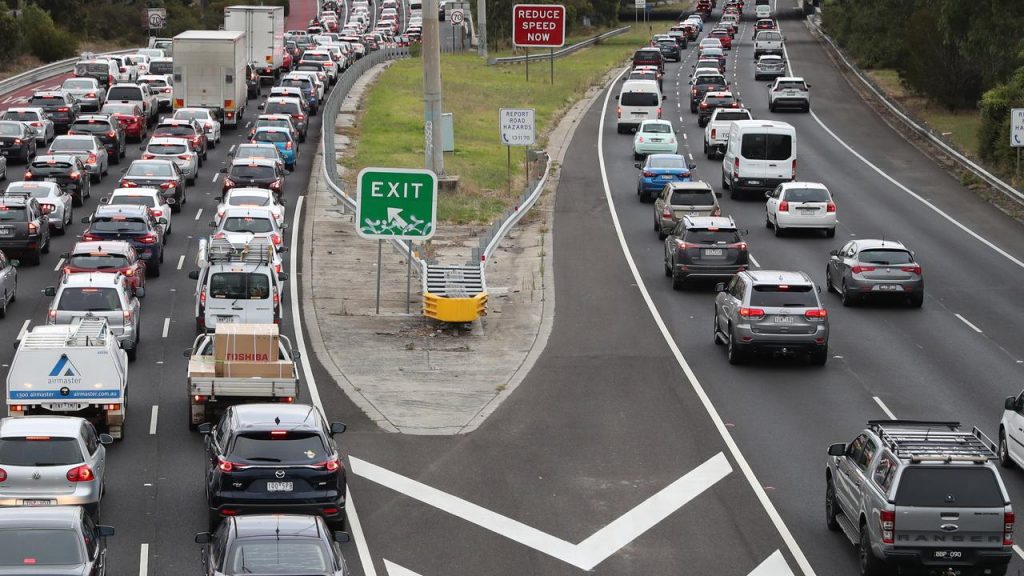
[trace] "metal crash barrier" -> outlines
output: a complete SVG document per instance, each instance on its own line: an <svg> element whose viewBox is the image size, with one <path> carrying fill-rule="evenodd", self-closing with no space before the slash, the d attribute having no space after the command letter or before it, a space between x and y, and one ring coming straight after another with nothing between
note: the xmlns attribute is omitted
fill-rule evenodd
<svg viewBox="0 0 1024 576"><path fill-rule="evenodd" d="M429 318L444 322L459 323L471 322L486 314L487 295L484 274L481 266L465 265L428 265L423 280L423 314Z"/></svg>

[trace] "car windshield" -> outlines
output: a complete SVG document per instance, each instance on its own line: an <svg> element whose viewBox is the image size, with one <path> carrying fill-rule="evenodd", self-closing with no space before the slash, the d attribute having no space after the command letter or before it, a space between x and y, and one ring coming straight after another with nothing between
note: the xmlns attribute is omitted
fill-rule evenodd
<svg viewBox="0 0 1024 576"><path fill-rule="evenodd" d="M265 112L270 113L297 114L301 113L298 104L293 102L270 102L266 105Z"/></svg>
<svg viewBox="0 0 1024 576"><path fill-rule="evenodd" d="M756 285L753 289L750 300L750 306L781 307L804 307L817 308L818 304L815 294L811 285Z"/></svg>
<svg viewBox="0 0 1024 576"><path fill-rule="evenodd" d="M123 255L103 253L88 253L86 254L75 254L70 257L67 263L70 267L83 269L100 270L121 268L129 265L129 261L127 257Z"/></svg>
<svg viewBox="0 0 1024 576"><path fill-rule="evenodd" d="M880 249L861 250L858 256L858 260L863 263L885 265L908 264L913 263L913 257L909 252L902 250Z"/></svg>
<svg viewBox="0 0 1024 576"><path fill-rule="evenodd" d="M793 202L829 202L829 196L826 190L819 188L788 188L785 192L785 200Z"/></svg>
<svg viewBox="0 0 1024 576"><path fill-rule="evenodd" d="M235 165L231 167L230 177L238 179L242 178L251 179L271 179L275 177L275 170L272 166L254 165Z"/></svg>
<svg viewBox="0 0 1024 576"><path fill-rule="evenodd" d="M42 174L67 173L72 167L71 163L64 161L40 161L36 160L31 165L31 170L33 174L38 173Z"/></svg>
<svg viewBox="0 0 1024 576"><path fill-rule="evenodd" d="M705 98L705 102L710 106L725 106L730 105L734 102L734 98L731 96L719 96L713 97L709 96Z"/></svg>
<svg viewBox="0 0 1024 576"><path fill-rule="evenodd" d="M188 147L184 144L151 143L147 148L147 152L154 154L167 155L171 155L184 154L188 152Z"/></svg>
<svg viewBox="0 0 1024 576"><path fill-rule="evenodd" d="M725 85L724 77L718 76L698 76L695 81L695 85L701 86L708 85Z"/></svg>
<svg viewBox="0 0 1024 576"><path fill-rule="evenodd" d="M75 464L82 462L83 458L77 439L68 437L53 437L41 435L40 436L8 437L0 439L0 465L13 466L58 466Z"/></svg>
<svg viewBox="0 0 1024 576"><path fill-rule="evenodd" d="M26 222L27 220L26 208L23 206L8 206L0 205L0 222Z"/></svg>
<svg viewBox="0 0 1024 576"><path fill-rule="evenodd" d="M685 241L689 243L710 244L732 244L740 242L739 236L736 230L691 229L686 231L685 237Z"/></svg>
<svg viewBox="0 0 1024 576"><path fill-rule="evenodd" d="M75 79L73 78L65 80L62 86L65 89L72 90L83 89L95 89L95 80L85 79Z"/></svg>
<svg viewBox="0 0 1024 576"><path fill-rule="evenodd" d="M241 217L227 217L220 229L227 232L250 232L256 234L269 233L274 231L271 221L265 218L255 218L247 216Z"/></svg>
<svg viewBox="0 0 1024 576"><path fill-rule="evenodd" d="M71 311L100 312L121 310L120 300L116 288L67 287L60 294L56 309L62 311Z"/></svg>
<svg viewBox="0 0 1024 576"><path fill-rule="evenodd" d="M135 233L146 232L148 228L147 224L144 220L137 218L130 218L123 216L113 216L109 217L99 216L93 218L90 228L90 232L97 233Z"/></svg>
<svg viewBox="0 0 1024 576"><path fill-rule="evenodd" d="M257 461L277 463L308 463L325 460L329 453L320 437L315 433L289 431L284 434L278 434L274 432L251 432L238 435L235 439L230 451L230 457L248 461Z"/></svg>
<svg viewBox="0 0 1024 576"><path fill-rule="evenodd" d="M107 99L115 101L118 100L142 100L141 88L129 86L114 86L108 92Z"/></svg>
<svg viewBox="0 0 1024 576"><path fill-rule="evenodd" d="M3 113L2 120L23 121L34 121L38 120L38 113L30 111L15 111L9 110ZM2 128L0 128L0 133L4 133Z"/></svg>
<svg viewBox="0 0 1024 576"><path fill-rule="evenodd" d="M621 95L620 102L621 106L646 107L658 106L660 101L657 92L626 92Z"/></svg>
<svg viewBox="0 0 1024 576"><path fill-rule="evenodd" d="M800 81L781 81L777 83L776 89L783 90L806 90L804 82Z"/></svg>
<svg viewBox="0 0 1024 576"><path fill-rule="evenodd" d="M264 273L226 272L219 272L212 275L210 282L210 297L217 299L266 299L270 297L270 277Z"/></svg>
<svg viewBox="0 0 1024 576"><path fill-rule="evenodd" d="M248 146L244 147L239 147L236 158L240 159L251 158L264 158L277 160L279 157L275 147L265 146Z"/></svg>
<svg viewBox="0 0 1024 576"><path fill-rule="evenodd" d="M20 528L0 530L0 566L15 567L24 572L26 566L80 565L84 562L81 536L74 529L29 529Z"/></svg>
<svg viewBox="0 0 1024 576"><path fill-rule="evenodd" d="M33 96L28 104L31 106L40 107L47 107L64 106L67 104L62 96Z"/></svg>
<svg viewBox="0 0 1024 576"><path fill-rule="evenodd" d="M28 194L35 198L48 198L51 194L51 187L39 184L19 182L16 182L9 185L4 194L18 193L21 194Z"/></svg>
<svg viewBox="0 0 1024 576"><path fill-rule="evenodd" d="M750 119L749 113L744 111L743 112L735 111L720 111L715 119L719 121L724 121L743 120Z"/></svg>
<svg viewBox="0 0 1024 576"><path fill-rule="evenodd" d="M76 139L59 137L50 144L50 152L81 152L93 150L94 144L91 140L74 138Z"/></svg>
<svg viewBox="0 0 1024 576"><path fill-rule="evenodd" d="M149 70L151 74L171 74L173 67L173 61L159 61L157 62L151 62L150 65Z"/></svg>
<svg viewBox="0 0 1024 576"><path fill-rule="evenodd" d="M0 123L0 135L7 136L20 136L22 133L22 128L19 124L14 124Z"/></svg>
<svg viewBox="0 0 1024 576"><path fill-rule="evenodd" d="M173 170L168 164L151 162L143 162L135 161L129 168L125 176L148 177L173 177Z"/></svg>
<svg viewBox="0 0 1024 576"><path fill-rule="evenodd" d="M316 539L278 539L256 540L250 539L236 541L229 552L224 570L225 574L321 574L334 572L333 564L324 545Z"/></svg>
<svg viewBox="0 0 1024 576"><path fill-rule="evenodd" d="M151 208L156 206L157 204L153 196L143 195L119 194L112 197L109 202L109 205L134 205L150 207Z"/></svg>
<svg viewBox="0 0 1024 576"><path fill-rule="evenodd" d="M895 496L894 505L904 507L955 508L997 508L1001 510L1006 503L994 474L990 469L981 467L953 466L912 466L903 470Z"/></svg>
<svg viewBox="0 0 1024 576"><path fill-rule="evenodd" d="M191 120L195 119L200 120L209 120L209 113L206 111L178 110L173 117L176 120Z"/></svg>
<svg viewBox="0 0 1024 576"><path fill-rule="evenodd" d="M708 190L674 190L672 193L671 204L676 206L680 205L687 206L714 206L715 202L715 198L713 192Z"/></svg>
<svg viewBox="0 0 1024 576"><path fill-rule="evenodd" d="M284 119L261 119L256 122L255 128L265 127L276 127L287 128L290 130L292 126L290 120Z"/></svg>
<svg viewBox="0 0 1024 576"><path fill-rule="evenodd" d="M330 60L330 56L326 54L316 54L307 52L303 56L302 60L315 61L322 62Z"/></svg>
<svg viewBox="0 0 1024 576"><path fill-rule="evenodd" d="M168 86L168 83L163 79L144 79L139 82L145 84L154 88L162 88Z"/></svg>
<svg viewBox="0 0 1024 576"><path fill-rule="evenodd" d="M108 75L110 68L106 62L95 62L93 63L78 63L75 67L75 72L80 75Z"/></svg>
<svg viewBox="0 0 1024 576"><path fill-rule="evenodd" d="M672 132L672 128L670 124L656 123L645 123L642 128L642 131L646 133L663 133L667 134Z"/></svg>
<svg viewBox="0 0 1024 576"><path fill-rule="evenodd" d="M682 157L658 157L654 158L650 158L647 165L648 168L669 169L682 169L687 167Z"/></svg>
<svg viewBox="0 0 1024 576"><path fill-rule="evenodd" d="M112 128L106 123L93 120L91 121L86 121L76 122L71 125L71 129L77 131L95 133L103 133L110 130Z"/></svg>
<svg viewBox="0 0 1024 576"><path fill-rule="evenodd" d="M259 131L254 135L254 140L265 142L287 142L291 140L286 132L278 131Z"/></svg>
<svg viewBox="0 0 1024 576"><path fill-rule="evenodd" d="M158 126L153 136L189 136L187 137L195 136L196 132L191 126L183 125L177 125L173 126Z"/></svg>
<svg viewBox="0 0 1024 576"><path fill-rule="evenodd" d="M781 41L782 39L781 34L776 32L762 31L757 34L756 41Z"/></svg>
<svg viewBox="0 0 1024 576"><path fill-rule="evenodd" d="M228 205L233 206L266 206L270 204L269 195L233 194L228 197Z"/></svg>

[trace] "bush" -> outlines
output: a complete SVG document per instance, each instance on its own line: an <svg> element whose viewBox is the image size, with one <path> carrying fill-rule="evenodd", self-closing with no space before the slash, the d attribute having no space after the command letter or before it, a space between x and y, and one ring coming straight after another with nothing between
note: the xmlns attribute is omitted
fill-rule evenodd
<svg viewBox="0 0 1024 576"><path fill-rule="evenodd" d="M35 4L29 4L22 12L20 20L21 26L29 51L43 62L51 62L72 57L77 53L77 40L67 31L57 27L49 14Z"/></svg>
<svg viewBox="0 0 1024 576"><path fill-rule="evenodd" d="M0 10L0 54L4 54L9 63L23 52L23 43L24 39L20 28L17 21L5 11Z"/></svg>
<svg viewBox="0 0 1024 576"><path fill-rule="evenodd" d="M1024 68L1020 68L1014 74L1008 83L996 87L986 92L979 103L982 121L978 134L978 152L983 161L990 163L1005 171L1009 171L1015 168L1016 150L1010 146L1010 120L1011 108L1024 108Z"/></svg>

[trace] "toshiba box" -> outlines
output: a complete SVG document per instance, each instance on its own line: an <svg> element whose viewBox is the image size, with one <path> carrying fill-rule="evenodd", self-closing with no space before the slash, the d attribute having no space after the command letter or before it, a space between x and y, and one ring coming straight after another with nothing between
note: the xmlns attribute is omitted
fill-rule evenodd
<svg viewBox="0 0 1024 576"><path fill-rule="evenodd" d="M253 362L260 363L277 362L279 358L279 332L277 324L243 324L217 323L214 344L215 360L219 371L225 362Z"/></svg>

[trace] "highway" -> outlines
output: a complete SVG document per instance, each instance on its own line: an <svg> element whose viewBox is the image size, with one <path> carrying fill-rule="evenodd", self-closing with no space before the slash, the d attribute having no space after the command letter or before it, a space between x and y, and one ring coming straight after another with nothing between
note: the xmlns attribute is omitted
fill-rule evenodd
<svg viewBox="0 0 1024 576"><path fill-rule="evenodd" d="M1024 280L1024 244L1018 223L970 192L886 125L855 95L800 19L780 19L793 72L812 84L813 113L768 113L765 82L754 82L750 6L729 56L728 77L754 116L793 123L798 135L799 179L824 182L836 197L840 226L835 239L800 234L776 239L764 225L764 201L721 199L723 214L735 217L760 268L806 271L822 284L827 253L852 238L885 236L908 243L923 267L928 289L922 310L877 304L845 309L834 294L822 294L831 322L830 361L821 369L796 360L730 366L711 336L714 293L707 287L678 293L662 273L662 246L650 226L652 206L638 202L630 136L616 134L614 100L620 79L610 85L581 121L563 165L555 202L553 258L557 312L548 346L518 390L473 434L455 437L391 435L375 427L341 392L309 351L304 402L318 397L330 420L345 421L350 430L338 439L347 458L353 542L342 547L354 575L424 576L749 574L851 576L858 573L855 548L824 527L824 452L830 443L848 441L872 418L958 419L995 437L1004 397L1017 393L1024 348L1014 329L1021 318L1016 296ZM206 235L220 187L217 171L245 132L227 130L175 218L161 278L148 279L138 360L131 365L126 439L110 448L103 522L117 527L108 556L111 576L194 573L201 567L193 534L206 528L203 439L186 428L185 350L194 339L194 282L188 279L199 237ZM76 211L75 234L59 237L39 268L20 268L18 301L9 308L0 347L5 368L14 354L10 344L25 325L44 322L49 299L39 292L57 280L58 258L82 233L81 219L114 187L120 165L94 190L93 198ZM685 136L699 176L720 190L721 163L701 155L703 134L689 110L686 86L696 49L692 43L681 64L666 65L664 114ZM300 211L320 134L319 115L287 184L289 257L302 255ZM293 300L301 291L302 269L287 268L294 279L284 297L284 333L294 336ZM287 28L303 28L316 11L313 2L293 2ZM1002 476L1015 503L1024 502L1024 471L1004 470ZM20 166L10 166L9 178L16 181ZM128 161L141 153L131 144ZM1018 556L1009 571L1024 567Z"/></svg>

